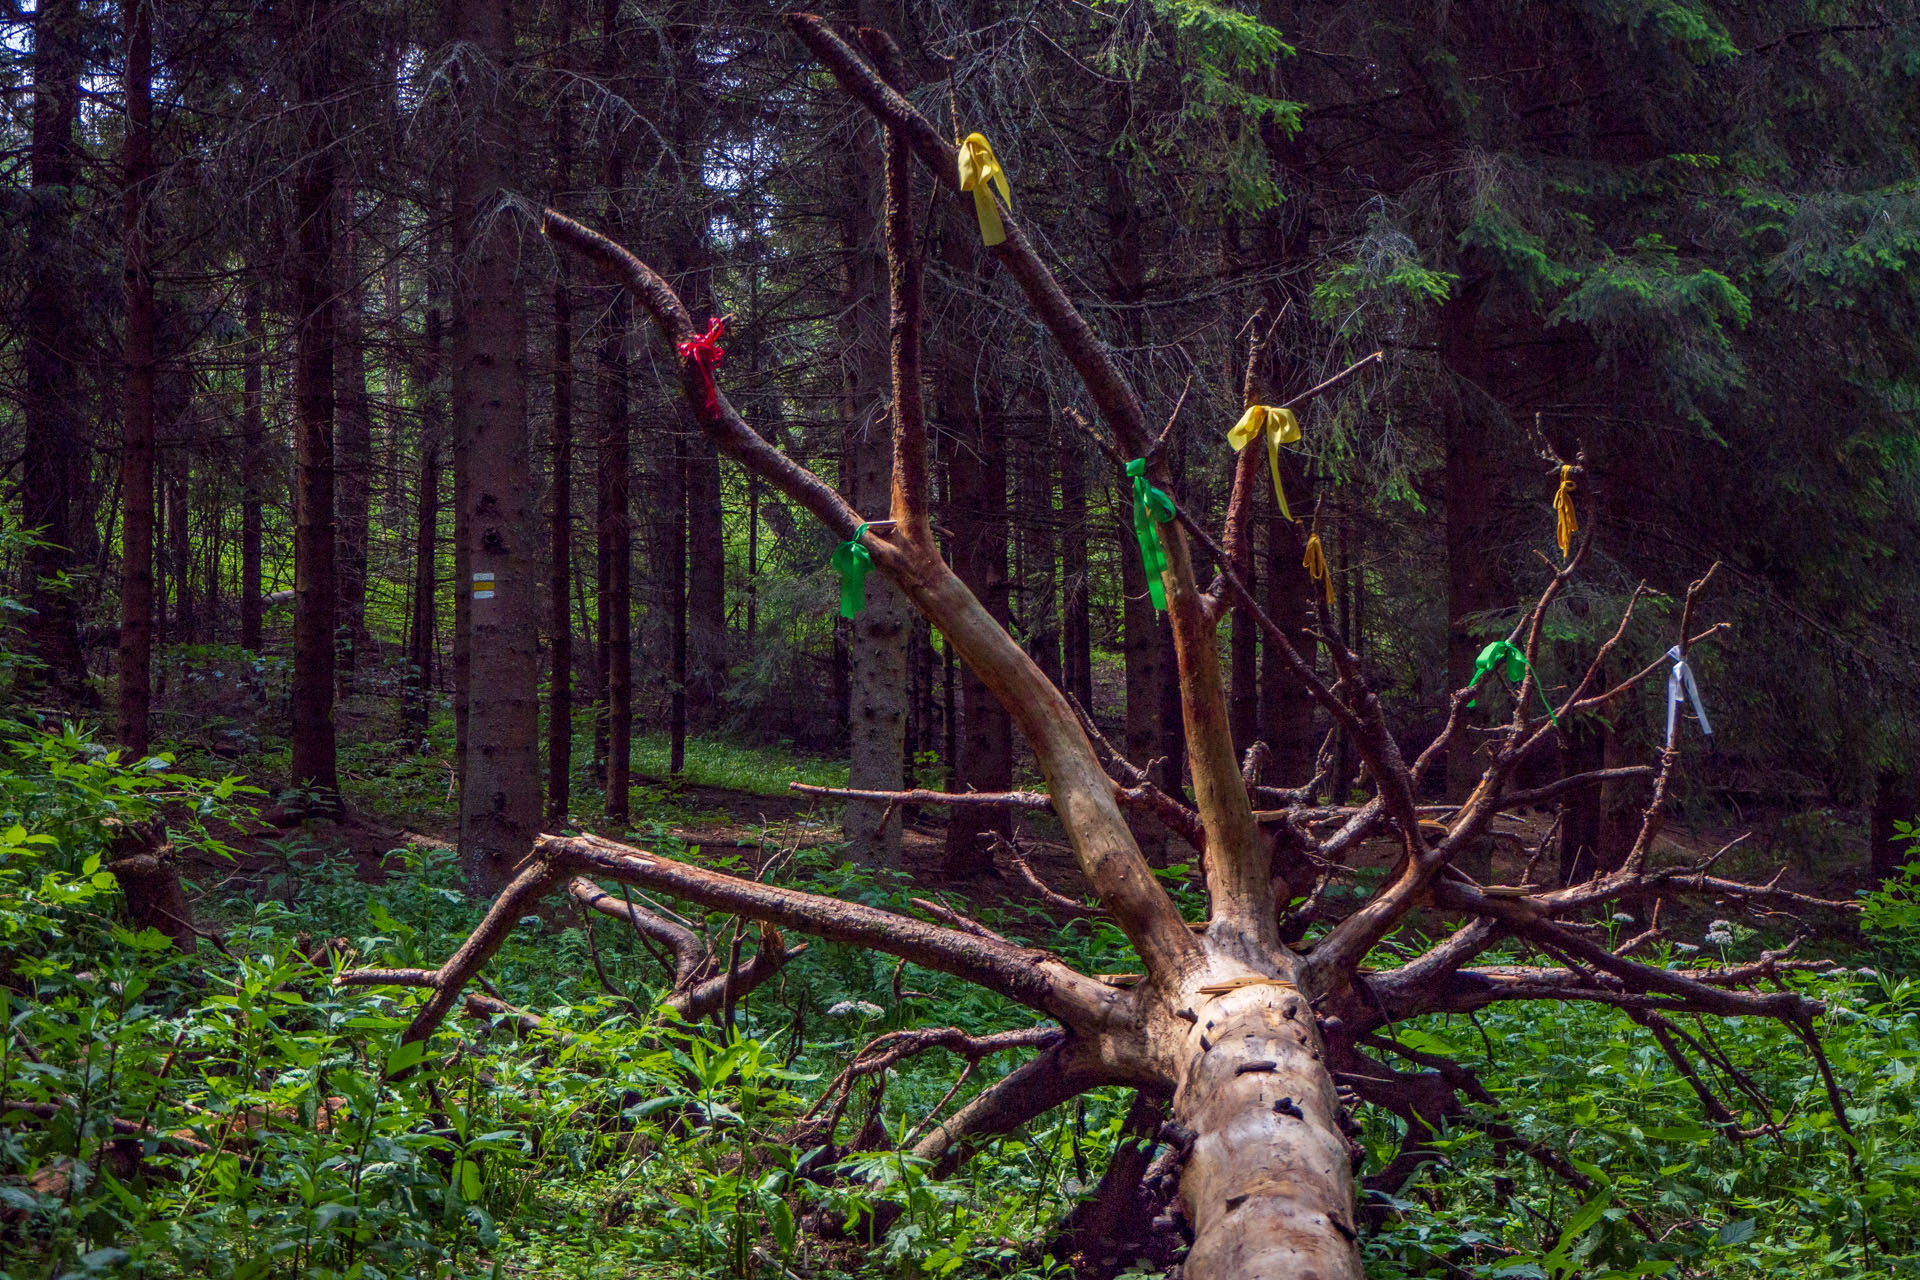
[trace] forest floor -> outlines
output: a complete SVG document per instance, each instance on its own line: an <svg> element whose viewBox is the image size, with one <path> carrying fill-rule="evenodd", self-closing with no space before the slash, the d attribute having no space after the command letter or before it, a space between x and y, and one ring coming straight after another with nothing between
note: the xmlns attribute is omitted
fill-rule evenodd
<svg viewBox="0 0 1920 1280"><path fill-rule="evenodd" d="M337 986L308 960L314 938L341 939L334 965L438 966L484 909L462 892L455 849L451 724L443 713L423 736L400 725L392 699L350 699L340 722L345 821L271 828L243 811L269 809L287 760L260 707L209 679L176 679L169 708L181 778L244 775L264 793L202 811L230 852L181 843L194 916L220 943L184 959L111 925L85 897L111 838L99 821L100 795L143 786L139 770L45 742L0 776L0 798L26 829L57 831L59 846L21 846L0 857L0 928L41 930L38 1002L13 1006L16 1038L41 1060L16 1071L0 1039L0 1096L87 1097L96 1117L140 1117L214 1147L128 1200L111 1181L79 1186L70 1171L85 1145L67 1128L0 1130L0 1277L119 1274L181 1277L407 1275L538 1280L1059 1278L1045 1244L1104 1168L1131 1100L1125 1089L1098 1090L981 1151L953 1180L936 1180L895 1153L902 1140L1012 1065L1007 1055L973 1066L934 1051L846 1094L833 1177L806 1176L793 1137L860 1049L883 1035L944 1026L976 1034L1031 1026L1032 1014L957 981L849 947L816 943L742 1005L737 1029L679 1024L656 1008L663 973L634 936L575 917L564 901L516 929L484 974L504 1001L540 1016L551 1036L455 1017L440 1030L417 1087L386 1074L417 992ZM1706 903L1662 916L1668 965L1739 962L1811 930L1800 952L1863 967L1784 975L1832 1010L1821 1028L1855 1136L1837 1133L1824 1086L1798 1042L1773 1024L1697 1027L1741 1126L1776 1126L1768 1142L1729 1145L1646 1035L1604 1005L1513 1004L1396 1026L1400 1042L1474 1064L1503 1125L1605 1177L1602 1203L1464 1124L1365 1240L1371 1277L1659 1276L1751 1280L1777 1274L1892 1280L1920 1270L1920 911L1895 892L1883 898L1881 936ZM906 912L927 896L1095 973L1128 972L1135 961L1117 929L1051 909L1018 877L949 879L939 812L909 814L898 871L852 869L840 855L839 806L792 792L788 784L845 785L845 763L717 735L690 740L683 777L669 780L662 736L638 742L631 822L605 829L586 727L576 742L575 823L658 852ZM1720 867L1840 899L1854 894L1865 841L1853 816L1810 810L1741 823L1693 796L1662 834L1656 862L1698 861L1736 840ZM1021 815L1028 865L1052 890L1080 899L1086 888L1045 815ZM1503 824L1489 874L1497 884L1545 878L1520 852L1549 834L1551 814L1522 812ZM1189 847L1147 828L1149 855L1189 919L1205 911ZM901 1215L864 1244L832 1239L834 1223L879 1202ZM1360 1106L1361 1143L1376 1167L1397 1150L1397 1120ZM53 858L73 887L44 898L6 859ZM1350 893L1363 893L1398 853L1384 840L1362 849ZM217 1115L279 1116L271 1129L247 1130L237 1164ZM1415 919L1389 946L1418 949L1443 921ZM725 915L693 913L708 938L726 937ZM95 1044L114 1047L110 1079L92 1071ZM1598 926L1625 935L1646 922L1618 914ZM1526 964L1526 949L1509 945L1489 960ZM1658 1238L1641 1235L1626 1210L1655 1221Z"/></svg>
<svg viewBox="0 0 1920 1280"><path fill-rule="evenodd" d="M71 1129L0 1130L0 1277L117 1274L200 1276L299 1274L651 1280L673 1278L923 1280L946 1275L1052 1280L1065 1273L1043 1247L1107 1161L1130 1097L1101 1089L984 1150L952 1180L932 1180L894 1148L1011 1061L968 1066L935 1051L849 1093L832 1141L845 1163L826 1181L802 1175L792 1134L864 1045L893 1032L953 1026L973 1034L1031 1026L1031 1014L956 980L818 941L741 1007L736 1031L680 1025L655 1008L661 970L632 937L556 909L517 929L485 973L503 1000L539 1015L552 1036L451 1018L418 1089L384 1074L417 993L341 986L307 960L316 937L345 940L332 963L438 966L479 918L456 869L449 722L408 734L381 700L365 699L342 717L342 774L349 818L278 830L243 812L270 809L285 743L252 735L264 718L177 717L181 777L244 775L264 792L208 814L228 852L182 845L194 916L220 944L183 960L97 922L75 928L0 862L0 925L28 918L43 935L39 1001L15 1017L15 1037L41 1057L5 1096L91 1099L99 1117L153 1117L157 1129L246 1154L193 1157L138 1198L74 1181ZM1587 1275L1722 1278L1799 1274L1890 1280L1916 1260L1912 1225L1890 1206L1920 1198L1920 982L1920 948L1829 929L1800 952L1879 967L1792 977L1835 1009L1821 1031L1848 1099L1862 1174L1854 1174L1807 1056L1777 1026L1724 1024L1711 1031L1744 1125L1778 1124L1773 1142L1726 1147L1662 1057L1608 1007L1520 1004L1400 1026L1401 1042L1474 1063L1506 1125L1603 1173L1618 1204L1578 1216ZM666 742L637 742L632 822L603 836L903 912L931 897L1098 974L1130 971L1131 951L1113 928L1052 911L1018 878L950 880L939 813L911 814L897 872L861 871L841 859L838 805L788 791L790 782L844 785L845 763L716 736L689 740L683 779L666 778ZM1464 1126L1365 1242L1372 1276L1546 1276L1573 1206L1556 1178ZM1671 824L1654 858L1689 863L1748 833L1721 865L1835 896L1850 893L1860 831L1844 815L1800 813L1742 826L1691 809ZM13 850L13 858L57 858L82 893L108 840L96 818L100 788L133 787L139 771L47 746L58 771L0 770L0 792L62 842ZM1786 941L1800 925L1710 903L1665 917L1672 964L1736 961ZM1078 899L1086 888L1044 815L1020 818L1026 860L1048 887ZM1189 847L1144 830L1153 859L1188 918L1204 911ZM1495 883L1527 879L1521 848L1548 836L1551 815L1517 813L1496 843ZM834 1223L881 1200L901 1215L870 1243L832 1241ZM1394 1117L1358 1107L1369 1162L1390 1159L1399 1142ZM1397 855L1381 840L1360 851L1356 895ZM604 807L588 769L576 770L576 822ZM87 1044L113 1045L115 1076L98 1081ZM270 1128L222 1129L213 1116L280 1116ZM1707 916L1737 920L1728 945L1709 948ZM1393 946L1418 946L1442 921L1414 921ZM1642 1239L1621 1207L1657 1220L1662 1240ZM727 936L725 915L696 915L709 937ZM24 1214L45 1225L11 1240Z"/></svg>

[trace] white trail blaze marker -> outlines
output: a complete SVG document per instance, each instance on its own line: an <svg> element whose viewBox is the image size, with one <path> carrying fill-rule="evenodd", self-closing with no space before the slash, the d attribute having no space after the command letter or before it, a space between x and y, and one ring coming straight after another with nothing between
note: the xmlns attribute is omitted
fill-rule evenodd
<svg viewBox="0 0 1920 1280"><path fill-rule="evenodd" d="M1673 646L1667 654L1675 663L1669 675L1667 694L1667 720L1666 743L1667 749L1672 749L1676 734L1678 712L1684 697L1690 699L1704 736L1712 737L1712 728L1699 695L1694 677L1678 646Z"/></svg>
<svg viewBox="0 0 1920 1280"><path fill-rule="evenodd" d="M472 598L476 600L486 600L494 598L495 592L495 574L491 572L474 572L472 576Z"/></svg>

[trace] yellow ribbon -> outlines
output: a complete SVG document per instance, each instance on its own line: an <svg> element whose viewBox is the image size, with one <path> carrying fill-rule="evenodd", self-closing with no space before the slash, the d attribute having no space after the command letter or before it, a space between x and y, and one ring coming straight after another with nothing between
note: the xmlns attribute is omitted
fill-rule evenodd
<svg viewBox="0 0 1920 1280"><path fill-rule="evenodd" d="M1291 409L1255 405L1248 408L1228 436L1229 445L1238 453L1256 438L1265 436L1272 478L1280 510L1286 519L1293 521L1282 486L1279 462L1279 445L1299 441L1301 436L1297 419Z"/></svg>
<svg viewBox="0 0 1920 1280"><path fill-rule="evenodd" d="M1326 602L1329 608L1336 604L1335 586L1332 580L1321 541L1316 532L1308 538L1302 563L1308 572L1311 579L1324 583Z"/></svg>
<svg viewBox="0 0 1920 1280"><path fill-rule="evenodd" d="M1572 476L1574 469L1573 465L1563 465L1561 469L1561 481L1552 503L1557 517L1556 538L1563 557L1567 557L1573 536L1579 527L1573 496L1576 488Z"/></svg>
<svg viewBox="0 0 1920 1280"><path fill-rule="evenodd" d="M958 172L961 191L972 193L984 245L989 248L1003 243L1006 238L1003 223L989 187L997 189L1002 200L1011 208L1010 187L1006 176L990 144L983 134L976 132L967 136L960 146L958 154Z"/></svg>

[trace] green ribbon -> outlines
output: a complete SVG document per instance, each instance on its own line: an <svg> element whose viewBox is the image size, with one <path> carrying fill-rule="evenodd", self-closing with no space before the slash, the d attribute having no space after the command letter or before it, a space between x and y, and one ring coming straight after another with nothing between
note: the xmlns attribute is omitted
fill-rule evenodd
<svg viewBox="0 0 1920 1280"><path fill-rule="evenodd" d="M1140 458L1125 462L1125 474L1131 478L1134 529L1148 581L1149 593L1154 609L1164 611L1166 607L1163 579L1168 563L1154 526L1174 520L1176 507L1169 495L1149 483L1145 475L1146 459Z"/></svg>
<svg viewBox="0 0 1920 1280"><path fill-rule="evenodd" d="M864 521L856 530L851 540L841 543L834 552L831 561L832 566L841 576L841 616L851 620L864 610L866 602L865 585L866 575L873 567L871 555L861 542L869 526Z"/></svg>
<svg viewBox="0 0 1920 1280"><path fill-rule="evenodd" d="M1524 653L1509 641L1499 640L1488 644L1479 654L1469 688L1475 687L1489 673L1501 674L1510 685L1519 682L1533 670ZM1557 728L1557 717L1536 676L1535 689L1551 721ZM1470 699L1466 705L1470 708L1476 707L1477 699Z"/></svg>

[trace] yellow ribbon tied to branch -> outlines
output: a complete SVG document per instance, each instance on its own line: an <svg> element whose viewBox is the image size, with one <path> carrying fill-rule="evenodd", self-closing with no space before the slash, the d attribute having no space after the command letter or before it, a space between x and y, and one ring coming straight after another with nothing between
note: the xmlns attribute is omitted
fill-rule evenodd
<svg viewBox="0 0 1920 1280"><path fill-rule="evenodd" d="M1574 466L1564 464L1561 469L1561 481L1552 503L1557 519L1556 532L1557 542L1564 558L1568 555L1572 539L1579 527L1573 496L1576 488L1573 478Z"/></svg>
<svg viewBox="0 0 1920 1280"><path fill-rule="evenodd" d="M1010 187L1005 173L985 136L976 131L965 138L958 151L958 173L961 191L972 193L984 245L989 248L1003 243L1006 237L1002 220L990 189L997 189L1002 200L1011 208Z"/></svg>
<svg viewBox="0 0 1920 1280"><path fill-rule="evenodd" d="M1302 563L1312 580L1323 583L1328 607L1333 607L1336 602L1335 586L1332 579L1319 534L1315 533L1308 538Z"/></svg>
<svg viewBox="0 0 1920 1280"><path fill-rule="evenodd" d="M1293 521L1283 489L1278 458L1280 444L1300 441L1301 435L1297 419L1291 409L1255 405L1248 408L1228 436L1229 445L1238 453L1255 439L1264 436L1277 500L1282 514L1289 521Z"/></svg>

